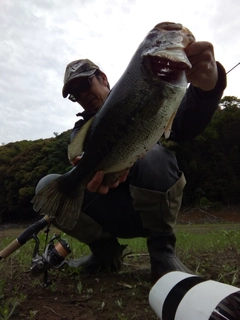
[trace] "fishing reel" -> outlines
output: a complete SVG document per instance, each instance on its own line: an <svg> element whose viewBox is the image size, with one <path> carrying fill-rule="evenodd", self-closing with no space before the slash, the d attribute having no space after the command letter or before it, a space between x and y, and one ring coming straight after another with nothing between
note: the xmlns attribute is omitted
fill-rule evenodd
<svg viewBox="0 0 240 320"><path fill-rule="evenodd" d="M48 269L55 269L57 270L61 268L66 264L67 264L67 260L65 260L66 256L71 253L70 247L66 240L60 238L60 234L55 234L46 246L44 251L42 255L39 254L40 241L36 233L32 237L35 241L35 245L33 254L32 259L32 263L30 271L34 277L44 274L44 282L43 286L45 287L51 284L51 282L48 277ZM55 243L56 239L58 241Z"/></svg>
<svg viewBox="0 0 240 320"><path fill-rule="evenodd" d="M32 257L32 263L30 271L33 276L38 276L44 273L44 282L43 286L47 286L52 283L48 278L48 269L59 269L63 267L67 263L66 256L71 253L70 247L66 240L60 239L60 234L55 234L52 238L48 244L48 235L50 230L50 226L52 219L46 215L40 220L31 225L6 247L0 252L0 260L6 258L15 251L31 239L35 239L35 245ZM37 235L39 231L46 227L47 226L46 232L45 247L44 251L42 255L39 253L40 241ZM56 239L59 242L55 243Z"/></svg>

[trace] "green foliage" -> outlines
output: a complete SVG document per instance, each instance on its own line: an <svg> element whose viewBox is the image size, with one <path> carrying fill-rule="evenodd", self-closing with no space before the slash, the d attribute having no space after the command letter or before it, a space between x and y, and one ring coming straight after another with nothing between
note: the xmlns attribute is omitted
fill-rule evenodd
<svg viewBox="0 0 240 320"><path fill-rule="evenodd" d="M211 122L203 133L190 142L179 144L164 141L163 143L169 150L175 154L178 160L180 169L184 172L187 179L187 183L184 194L183 205L190 206L208 207L226 205L238 205L240 201L239 193L240 187L240 99L233 96L226 96L221 101L218 109L215 113ZM54 138L42 139L35 141L20 141L1 146L0 147L0 223L16 219L24 219L32 217L34 215L30 201L34 194L35 187L40 179L44 176L51 173L64 173L71 169L67 156L67 147L69 142L70 130L61 134L56 133Z"/></svg>
<svg viewBox="0 0 240 320"><path fill-rule="evenodd" d="M187 184L185 188L184 199L183 205L195 205L193 206L210 205L216 203L224 205L238 205L240 201L239 195L240 185L240 98L225 96L220 103L220 107L215 113L211 122L203 133L190 142L182 143L181 145L165 143L165 146L175 153L179 163L180 168L185 174L187 180Z"/></svg>
<svg viewBox="0 0 240 320"><path fill-rule="evenodd" d="M9 221L9 220L30 218L34 215L30 201L34 195L36 186L39 180L44 176L50 173L65 173L71 168L67 156L67 148L69 141L70 132L68 131L47 140L42 139L35 141L22 141L14 143L10 143L6 145L0 146L0 181L2 182L0 185L0 222Z"/></svg>

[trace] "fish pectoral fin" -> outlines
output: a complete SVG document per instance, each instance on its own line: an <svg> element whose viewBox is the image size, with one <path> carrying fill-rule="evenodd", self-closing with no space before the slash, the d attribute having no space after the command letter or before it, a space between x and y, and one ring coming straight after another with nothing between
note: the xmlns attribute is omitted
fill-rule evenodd
<svg viewBox="0 0 240 320"><path fill-rule="evenodd" d="M170 137L171 131L172 126L174 118L175 118L176 112L174 112L170 118L166 127L164 131L164 138L167 139Z"/></svg>
<svg viewBox="0 0 240 320"><path fill-rule="evenodd" d="M118 181L121 176L125 173L127 172L125 171L129 169L128 168L118 172L114 172L106 173L104 176L102 183L104 186L108 186L112 184L113 184Z"/></svg>
<svg viewBox="0 0 240 320"><path fill-rule="evenodd" d="M93 117L83 125L80 130L76 135L68 147L68 157L69 161L73 161L76 157L82 154L83 150L84 142L88 131L94 119L94 117Z"/></svg>

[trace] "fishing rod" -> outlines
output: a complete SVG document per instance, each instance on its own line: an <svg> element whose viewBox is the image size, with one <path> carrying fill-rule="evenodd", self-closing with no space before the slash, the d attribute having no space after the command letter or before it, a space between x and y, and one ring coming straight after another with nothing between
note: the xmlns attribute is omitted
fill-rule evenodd
<svg viewBox="0 0 240 320"><path fill-rule="evenodd" d="M36 222L28 228L22 233L5 248L0 252L0 260L6 258L11 254L21 247L23 245L29 240L32 239L33 235L37 233L49 224L52 220L50 217L46 216L45 215L42 219Z"/></svg>
<svg viewBox="0 0 240 320"><path fill-rule="evenodd" d="M237 64L227 72L225 73L227 74L237 67L239 64L240 66L240 62Z"/></svg>

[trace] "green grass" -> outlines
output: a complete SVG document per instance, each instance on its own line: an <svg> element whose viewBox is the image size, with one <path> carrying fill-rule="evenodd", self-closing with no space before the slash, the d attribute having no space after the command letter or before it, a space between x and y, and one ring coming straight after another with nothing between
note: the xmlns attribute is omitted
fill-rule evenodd
<svg viewBox="0 0 240 320"><path fill-rule="evenodd" d="M177 226L176 230L177 242L177 248L183 251L187 251L192 250L200 252L213 252L223 250L227 248L237 248L240 241L240 236L239 225L233 224L215 224L211 225L193 225L185 226L187 225Z"/></svg>
<svg viewBox="0 0 240 320"><path fill-rule="evenodd" d="M202 225L178 225L176 228L177 243L176 247L177 253L185 263L189 261L196 260L195 264L199 266L201 262L197 261L202 253L210 253L221 252L227 249L234 250L238 253L239 252L238 245L240 242L240 225L236 224L206 224ZM13 277L13 265L17 263L19 266L16 272L20 274L29 270L30 269L32 256L35 243L34 240L30 240L24 245L6 259L0 261L0 273L3 270L6 277L12 279ZM68 258L77 258L90 253L89 247L73 238L62 233L61 237L67 240L72 251ZM134 239L119 239L119 243L128 245L126 252L134 254L147 253L146 239L140 238L136 238ZM42 254L45 246L45 232L39 232L40 244L40 254ZM14 237L1 238L1 250L11 243ZM2 292L1 288L4 287L4 281L0 281L0 300L1 298ZM57 230L52 229L49 235L49 241ZM20 229L18 235L23 231ZM7 271L6 270L6 265L8 266Z"/></svg>
<svg viewBox="0 0 240 320"><path fill-rule="evenodd" d="M177 253L183 262L189 266L194 271L204 276L210 276L214 274L214 279L223 282L234 285L239 283L239 267L236 261L235 265L230 261L224 260L226 252L230 253L229 257L234 257L240 253L239 247L240 239L240 224L206 224L202 225L177 225L176 229L177 241ZM9 319L16 308L26 298L17 287L15 289L14 298L9 298L5 296L4 289L8 282L16 279L24 272L29 271L35 242L33 238L7 258L0 261L0 272L2 276L0 279L0 320ZM136 254L136 260L138 254L147 253L146 239L139 238L133 239L119 239L119 243L128 245L127 251L132 254ZM61 237L67 240L73 253L67 258L77 258L84 255L89 254L89 247L70 237L62 233ZM13 241L23 230L9 230L3 232L12 236L4 236L0 231L0 251ZM40 254L44 252L46 234L43 231L39 233L40 243ZM41 281L40 277L32 279L30 286L34 287L39 285ZM76 289L78 293L82 291L81 278L79 274L78 284ZM118 315L119 319L125 319L125 316L120 309ZM57 230L52 229L49 235L48 242ZM65 276L71 276L71 270L65 269ZM121 300L116 301L116 307L121 308ZM28 319L35 318L35 311L34 310ZM216 252L221 254L221 261L219 261ZM54 284L49 289L54 290Z"/></svg>
<svg viewBox="0 0 240 320"><path fill-rule="evenodd" d="M202 225L179 225L176 227L177 245L177 249L184 252L192 251L205 252L213 252L217 250L222 250L228 247L237 247L240 242L240 225L236 224L206 224ZM14 259L24 268L28 268L31 264L31 258L35 243L33 239L32 239L13 253L10 257L6 258L9 260ZM61 232L61 237L67 240L72 251L71 257L75 258L89 253L89 247L73 238ZM120 244L128 244L128 251L135 253L147 252L146 238L135 238L133 239L119 239ZM43 251L45 246L45 232L39 232L40 244L40 255ZM9 237L1 238L1 245L0 250L6 247L15 237ZM58 230L52 229L48 239L49 241L52 236ZM19 235L23 230L18 230ZM0 271L1 269L1 261L0 263Z"/></svg>

